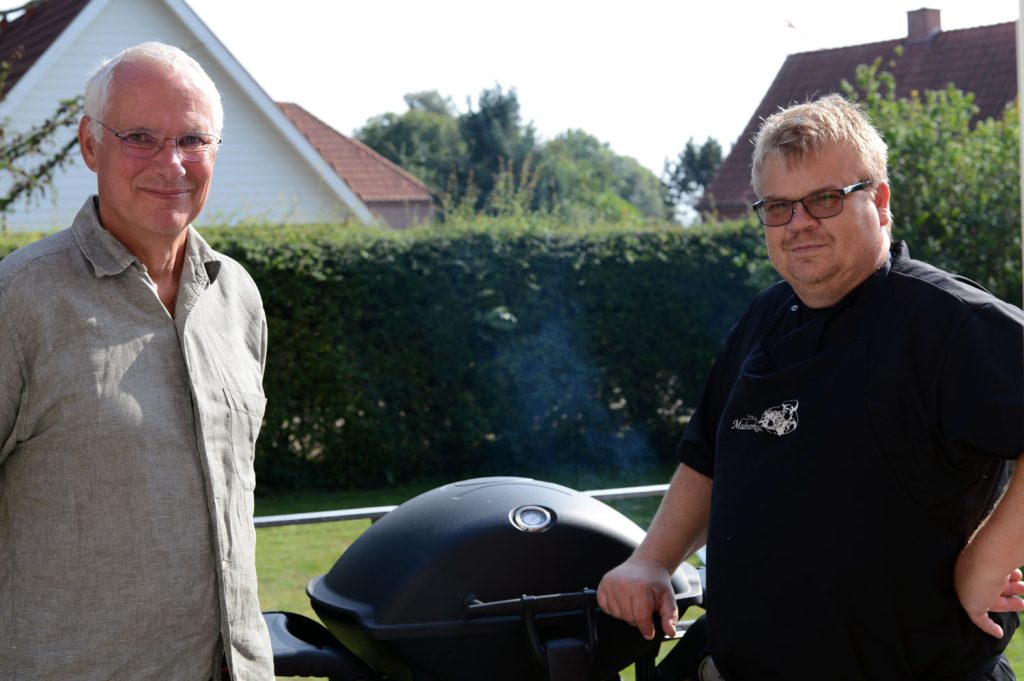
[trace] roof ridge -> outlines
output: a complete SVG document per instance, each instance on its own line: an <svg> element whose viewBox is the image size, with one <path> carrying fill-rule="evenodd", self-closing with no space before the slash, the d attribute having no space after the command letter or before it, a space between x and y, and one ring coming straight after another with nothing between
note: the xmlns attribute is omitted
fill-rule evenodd
<svg viewBox="0 0 1024 681"><path fill-rule="evenodd" d="M963 27L952 29L942 29L925 40L911 40L908 36L842 46L805 50L793 53L788 56L825 53L853 49L864 49L889 43L895 43L901 45L927 43L939 36L991 28L1015 24L1016 20L968 27Z"/></svg>

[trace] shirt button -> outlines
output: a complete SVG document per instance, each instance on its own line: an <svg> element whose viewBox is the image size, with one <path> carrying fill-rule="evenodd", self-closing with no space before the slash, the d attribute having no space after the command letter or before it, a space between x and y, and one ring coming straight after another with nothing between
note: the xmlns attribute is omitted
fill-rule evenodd
<svg viewBox="0 0 1024 681"><path fill-rule="evenodd" d="M794 312L798 311L799 307L797 304L795 304L790 307L790 310Z"/></svg>

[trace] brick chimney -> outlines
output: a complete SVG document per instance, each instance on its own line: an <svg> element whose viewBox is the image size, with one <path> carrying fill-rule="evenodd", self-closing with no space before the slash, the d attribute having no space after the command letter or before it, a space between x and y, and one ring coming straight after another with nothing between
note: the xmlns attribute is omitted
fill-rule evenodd
<svg viewBox="0 0 1024 681"><path fill-rule="evenodd" d="M912 42L925 41L929 40L941 31L940 10L936 9L922 8L907 12L908 24L908 41Z"/></svg>

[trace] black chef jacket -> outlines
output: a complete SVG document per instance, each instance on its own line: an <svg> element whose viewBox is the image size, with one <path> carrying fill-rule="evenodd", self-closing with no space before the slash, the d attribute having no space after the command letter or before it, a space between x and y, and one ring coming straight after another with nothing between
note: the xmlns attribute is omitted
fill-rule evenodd
<svg viewBox="0 0 1024 681"><path fill-rule="evenodd" d="M708 617L713 657L727 679L964 679L1004 648L1017 625L1016 614L993 614L1007 632L1001 642L976 629L959 606L952 584L953 561L968 536L991 507L1007 478L1007 462L1024 450L1024 314L970 282L909 258L906 245L897 241L885 266L830 310L805 309L788 284L780 283L762 292L731 332L712 370L702 398L679 446L680 461L715 480L708 546Z"/></svg>

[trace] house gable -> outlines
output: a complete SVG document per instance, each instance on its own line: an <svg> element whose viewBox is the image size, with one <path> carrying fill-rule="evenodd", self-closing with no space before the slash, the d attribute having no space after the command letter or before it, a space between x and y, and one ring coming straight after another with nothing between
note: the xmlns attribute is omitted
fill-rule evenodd
<svg viewBox="0 0 1024 681"><path fill-rule="evenodd" d="M752 117L709 185L697 208L702 212L714 212L725 219L749 215L749 205L757 199L749 182L754 138L763 119L786 106L840 91L841 80L854 81L857 66L882 59L882 68L894 74L898 96L907 96L913 91L942 90L952 83L962 90L974 93L980 119L997 118L1017 94L1016 51L1016 22L1011 22L974 28L940 31L937 10L922 9L908 13L909 32L906 38L841 48L794 54L788 57ZM902 47L903 56L896 56L897 47Z"/></svg>
<svg viewBox="0 0 1024 681"><path fill-rule="evenodd" d="M179 46L203 65L220 90L225 108L225 126L210 199L198 223L209 224L254 221L299 223L342 220L353 216L370 225L377 219L333 170L182 0L45 0L10 22L8 36L0 34L0 48L9 50L25 44L23 65L0 107L0 114L9 118L11 130L23 130L50 115L59 101L79 94L90 71L104 59L133 44L153 40ZM8 228L16 230L50 230L68 225L87 194L95 192L95 177L76 156L74 162L55 173L53 185L44 198L34 197L17 202L6 218ZM76 131L65 130L55 144L70 140Z"/></svg>

